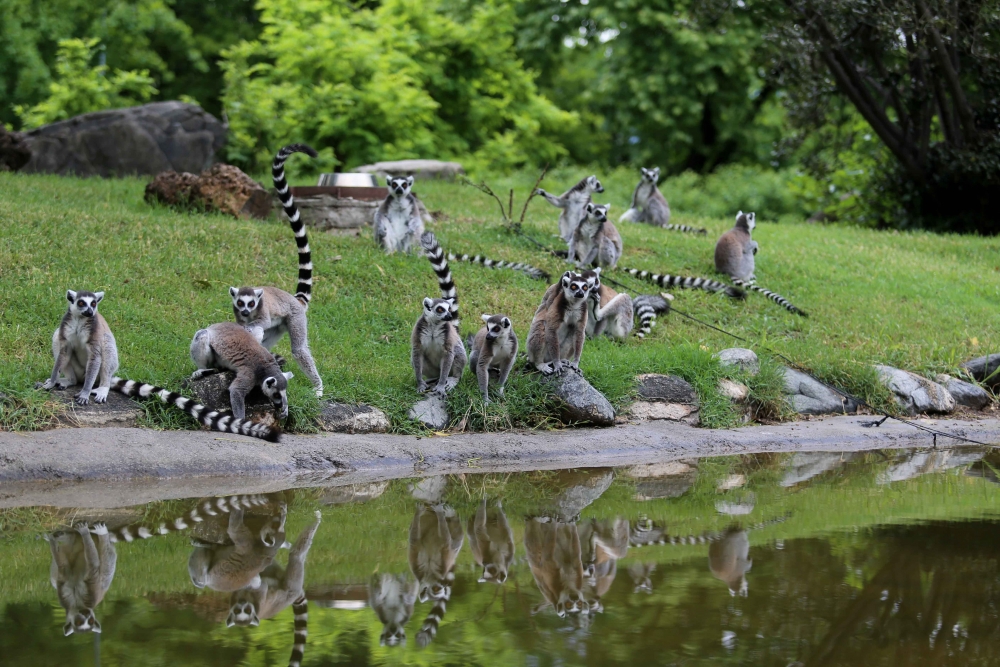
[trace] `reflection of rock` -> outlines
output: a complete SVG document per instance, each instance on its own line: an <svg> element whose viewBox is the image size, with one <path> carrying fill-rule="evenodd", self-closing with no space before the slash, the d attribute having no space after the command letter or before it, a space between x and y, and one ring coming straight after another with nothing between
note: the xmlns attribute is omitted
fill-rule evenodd
<svg viewBox="0 0 1000 667"><path fill-rule="evenodd" d="M448 478L444 475L424 478L409 488L414 499L422 501L429 504L441 503L447 486Z"/></svg>
<svg viewBox="0 0 1000 667"><path fill-rule="evenodd" d="M380 497L388 487L388 482L375 482L366 484L357 484L340 487L335 487L327 489L320 498L319 503L325 505L333 505L351 503L363 503Z"/></svg>
<svg viewBox="0 0 1000 667"><path fill-rule="evenodd" d="M557 517L566 521L572 520L579 515L581 511L594 502L610 487L614 477L613 469L607 468L595 468L593 469L567 470L559 472L555 478L545 484L561 489L556 493L548 495L540 507L535 508L534 514Z"/></svg>
<svg viewBox="0 0 1000 667"><path fill-rule="evenodd" d="M957 404L976 410L981 410L991 403L990 395L979 386L942 374L936 377L937 382L946 388L955 400Z"/></svg>
<svg viewBox="0 0 1000 667"><path fill-rule="evenodd" d="M953 411L956 405L955 400L945 388L934 382L910 372L883 365L875 366L882 383L895 394L896 399L899 404L908 414L913 415L920 413L947 413Z"/></svg>
<svg viewBox="0 0 1000 667"><path fill-rule="evenodd" d="M720 491L725 491L741 487L745 485L747 481L745 475L739 474L732 474L724 478L718 483L717 488Z"/></svg>
<svg viewBox="0 0 1000 667"><path fill-rule="evenodd" d="M806 481L840 466L852 458L851 454L832 452L801 452L793 455L786 473L781 482L781 486L790 487Z"/></svg>
<svg viewBox="0 0 1000 667"><path fill-rule="evenodd" d="M147 202L158 202L175 207L218 212L239 218L266 219L271 213L271 197L263 187L235 166L223 164L217 164L199 175L183 172L167 171L159 174L145 188L145 198Z"/></svg>
<svg viewBox="0 0 1000 667"><path fill-rule="evenodd" d="M322 410L318 418L319 426L325 431L345 433L385 433L389 428L390 424L386 414L377 408L365 404L352 405L340 403L328 402L323 405Z"/></svg>
<svg viewBox="0 0 1000 667"><path fill-rule="evenodd" d="M187 393L210 410L223 411L231 411L229 387L237 375L232 370L220 373L216 373L196 379L186 379L182 384ZM277 425L273 406L258 386L245 396L246 419L272 426Z"/></svg>
<svg viewBox="0 0 1000 667"><path fill-rule="evenodd" d="M383 178L387 175L398 177L404 177L412 174L416 180L429 180L438 179L453 180L458 176L465 173L461 163L426 159L406 159L408 160L385 161L359 167L354 170L360 173L373 173Z"/></svg>
<svg viewBox="0 0 1000 667"><path fill-rule="evenodd" d="M697 468L693 465L678 460L670 463L633 466L627 469L625 473L636 480L636 490L635 499L639 501L679 497L688 491L694 484L697 474Z"/></svg>
<svg viewBox="0 0 1000 667"><path fill-rule="evenodd" d="M415 420L419 421L428 428L434 430L440 430L447 427L450 422L445 399L435 394L431 393L414 405L409 412L409 418Z"/></svg>
<svg viewBox="0 0 1000 667"><path fill-rule="evenodd" d="M61 421L69 424L86 427L112 426L121 427L133 427L137 425L137 421L144 415L144 410L141 405L117 392L109 392L106 403L102 404L93 403L93 395L89 404L85 406L79 406L74 403L74 396L82 390L82 385L76 385L65 390L54 389L49 392L54 400L67 406L67 410L61 417Z"/></svg>
<svg viewBox="0 0 1000 667"><path fill-rule="evenodd" d="M720 351L714 355L719 361L719 365L724 368L733 368L747 372L752 375L756 375L759 370L759 361L757 355L751 350L744 348L729 348Z"/></svg>
<svg viewBox="0 0 1000 667"><path fill-rule="evenodd" d="M912 479L925 474L940 472L976 462L983 458L985 452L976 450L962 449L943 449L939 450L912 451L904 453L904 460L892 466L878 476L877 483L884 484Z"/></svg>
<svg viewBox="0 0 1000 667"><path fill-rule="evenodd" d="M991 377L987 384L990 388L995 390L1000 389L1000 373L996 373L997 369L1000 368L1000 354L992 354L969 360L960 366L969 373L976 380L982 382L988 377Z"/></svg>
<svg viewBox="0 0 1000 667"><path fill-rule="evenodd" d="M607 398L590 384L581 374L569 368L560 373L545 378L544 383L551 389L554 396L560 400L562 407L562 419L567 422L589 423L600 426L610 426L614 424L615 412Z"/></svg>
<svg viewBox="0 0 1000 667"><path fill-rule="evenodd" d="M724 501L717 501L715 504L716 511L720 514L731 516L742 516L749 515L755 509L755 501L751 498L742 502Z"/></svg>
<svg viewBox="0 0 1000 667"><path fill-rule="evenodd" d="M787 367L783 369L784 375L784 390L793 409L800 414L840 414L856 412L858 406L855 402L840 395L808 375L799 371Z"/></svg>
<svg viewBox="0 0 1000 667"><path fill-rule="evenodd" d="M310 605L315 605L319 607L348 610L359 610L368 607L369 586L364 584L334 584L330 585L320 585L307 588L305 592Z"/></svg>

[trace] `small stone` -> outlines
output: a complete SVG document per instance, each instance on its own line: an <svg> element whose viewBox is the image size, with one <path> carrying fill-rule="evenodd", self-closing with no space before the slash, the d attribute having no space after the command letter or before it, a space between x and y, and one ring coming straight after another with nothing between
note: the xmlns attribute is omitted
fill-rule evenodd
<svg viewBox="0 0 1000 667"><path fill-rule="evenodd" d="M981 410L991 403L991 397L986 391L977 385L962 381L944 374L940 374L935 378L938 383L946 388L953 397L957 404L976 410Z"/></svg>
<svg viewBox="0 0 1000 667"><path fill-rule="evenodd" d="M718 387L719 392L733 401L737 403L741 403L745 401L749 395L749 389L746 385L724 378L719 380Z"/></svg>
<svg viewBox="0 0 1000 667"><path fill-rule="evenodd" d="M187 394L211 410L220 411L231 411L229 388L230 384L235 380L236 374L230 370L225 372L207 375L197 379L187 379L181 384ZM259 387L255 387L245 398L245 419L252 421L262 423L269 426L279 426L271 401L263 393Z"/></svg>
<svg viewBox="0 0 1000 667"><path fill-rule="evenodd" d="M991 354L986 356L978 357L961 364L961 368L969 372L974 379L980 382L986 382L987 386L994 390L1000 389L1000 373L996 373L997 369L1000 368L1000 354ZM988 381L985 379L989 377Z"/></svg>
<svg viewBox="0 0 1000 667"><path fill-rule="evenodd" d="M440 430L446 428L450 422L450 418L448 414L445 399L433 393L428 395L413 406L409 412L409 418L419 421L428 428L434 430Z"/></svg>
<svg viewBox="0 0 1000 667"><path fill-rule="evenodd" d="M731 489L739 488L745 485L747 480L745 475L739 474L732 474L721 480L717 486L717 490L722 491L733 490Z"/></svg>
<svg viewBox="0 0 1000 667"><path fill-rule="evenodd" d="M465 173L463 166L459 163L425 159L410 159L408 160L385 161L359 167L354 171L362 173L374 173L383 178L388 175L399 177L412 175L418 180L439 179L452 180Z"/></svg>
<svg viewBox="0 0 1000 667"><path fill-rule="evenodd" d="M326 402L318 418L319 427L326 431L344 433L384 433L389 429L390 423L385 413L374 407L362 404L353 405L331 402Z"/></svg>
<svg viewBox="0 0 1000 667"><path fill-rule="evenodd" d="M848 414L857 412L857 403L835 392L805 373L786 367L784 371L784 390L793 409L800 414Z"/></svg>
<svg viewBox="0 0 1000 667"><path fill-rule="evenodd" d="M100 404L95 403L92 395L88 406L75 405L74 398L82 388L80 384L64 390L53 389L49 393L53 399L68 406L66 412L60 417L60 421L68 425L84 427L100 427L104 426L121 427L135 427L144 413L142 406L135 401L115 391L109 392L106 403Z"/></svg>
<svg viewBox="0 0 1000 667"><path fill-rule="evenodd" d="M747 372L751 375L756 375L759 370L759 361L757 355L751 350L744 348L729 348L720 351L714 355L719 361L720 366L724 368L737 368Z"/></svg>
<svg viewBox="0 0 1000 667"><path fill-rule="evenodd" d="M648 420L668 420L679 421L690 415L696 409L692 406L679 404L639 401L630 405L628 409L630 415L634 418Z"/></svg>
<svg viewBox="0 0 1000 667"><path fill-rule="evenodd" d="M562 419L567 422L589 423L600 426L610 426L614 424L615 412L607 398L597 390L577 371L567 368L557 375L548 376L545 381L555 397L561 401L563 409Z"/></svg>
<svg viewBox="0 0 1000 667"><path fill-rule="evenodd" d="M685 380L675 375L649 374L637 375L639 396L646 401L682 404L694 406L698 405L698 398L694 388Z"/></svg>
<svg viewBox="0 0 1000 667"><path fill-rule="evenodd" d="M950 413L956 408L956 402L946 388L934 382L910 372L883 365L877 365L875 367L883 384L895 394L897 402L908 414L913 415L921 413Z"/></svg>

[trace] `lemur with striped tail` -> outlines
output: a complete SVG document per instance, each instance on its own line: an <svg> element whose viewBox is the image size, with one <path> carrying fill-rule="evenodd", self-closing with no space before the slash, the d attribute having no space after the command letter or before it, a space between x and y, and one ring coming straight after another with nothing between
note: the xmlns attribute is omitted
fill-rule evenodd
<svg viewBox="0 0 1000 667"><path fill-rule="evenodd" d="M505 385L517 356L519 343L511 321L507 316L500 314L495 315L481 314L484 325L472 340L470 363L476 374L480 391L483 396L484 403L489 404L488 386L491 372L497 372L496 392L502 398Z"/></svg>
<svg viewBox="0 0 1000 667"><path fill-rule="evenodd" d="M449 252L447 255L448 260L454 262L458 261L472 263L495 269L506 269L514 271L522 272L530 278L535 280L548 281L550 278L550 274L544 270L522 262L510 262L503 260L495 260L480 255L458 254Z"/></svg>
<svg viewBox="0 0 1000 667"><path fill-rule="evenodd" d="M248 436L262 439L271 442L280 442L281 429L235 417L230 413L211 410L191 399L182 396L178 393L150 384L114 377L110 388L130 397L144 398L155 397L166 404L175 406L211 430Z"/></svg>
<svg viewBox="0 0 1000 667"><path fill-rule="evenodd" d="M168 521L162 521L155 527L132 524L108 531L109 539L113 542L131 542L138 539L147 539L185 530L198 523L204 522L206 518L228 513L236 509L250 509L267 505L270 501L268 496L260 494L243 494L239 495L205 499L186 514ZM265 543L275 541L265 529L260 538Z"/></svg>
<svg viewBox="0 0 1000 667"><path fill-rule="evenodd" d="M679 224L670 224L671 212L667 202L657 186L661 169L657 167L653 169L641 168L641 179L633 194L629 209L620 217L619 222L636 222L649 224L671 230L693 233L701 235L707 234L707 230Z"/></svg>
<svg viewBox="0 0 1000 667"><path fill-rule="evenodd" d="M87 632L102 633L101 625L96 616L95 609L105 596L111 585L116 569L117 555L105 523L99 523L89 526L85 523L77 523L72 530L58 531L44 536L51 550L50 581L65 612L64 636ZM91 535L92 531L97 537L97 545Z"/></svg>
<svg viewBox="0 0 1000 667"><path fill-rule="evenodd" d="M416 379L417 390L422 393L428 391L430 382L437 381L433 392L442 397L451 389L458 384L467 362L467 354L458 332L458 300L457 291L444 253L432 232L426 232L421 237L421 245L437 276L442 298L438 299L424 298L423 303L423 313L414 326L411 336L411 362Z"/></svg>
<svg viewBox="0 0 1000 667"><path fill-rule="evenodd" d="M421 603L432 599L432 607L417 634L417 642L420 647L425 647L433 640L445 615L452 591L455 566L464 541L464 536L460 519L454 509L444 504L429 505L422 503L417 508L410 528L408 557L411 570L418 583L418 599Z"/></svg>
<svg viewBox="0 0 1000 667"><path fill-rule="evenodd" d="M188 562L188 571L192 584L199 589L208 587L213 590L232 593L244 588L258 588L262 585L261 573L272 564L279 549L285 547L285 526L288 506L282 501L256 536L244 523L245 515L243 508L234 506L229 513L226 533L232 544L219 544L192 540L193 549Z"/></svg>
<svg viewBox="0 0 1000 667"><path fill-rule="evenodd" d="M587 337L596 337L603 334L618 340L624 340L633 331L635 314L639 316L640 324L635 336L641 340L649 334L656 321L657 313L669 313L671 295L640 295L633 299L626 293L619 293L601 281L601 269L599 267L592 270L584 271L582 275L592 282L591 294L588 304Z"/></svg>
<svg viewBox="0 0 1000 667"><path fill-rule="evenodd" d="M715 280L698 277L678 276L666 274L656 274L650 271L626 268L622 267L621 270L637 278L651 282L665 288L672 287L691 289L700 289L712 292L720 292L732 298L744 299L746 294L740 289Z"/></svg>
<svg viewBox="0 0 1000 667"><path fill-rule="evenodd" d="M579 273L568 271L563 274L558 282L547 289L530 325L527 340L527 355L529 362L545 375L560 374L565 366L578 371L586 334L588 318L588 301L593 282Z"/></svg>
<svg viewBox="0 0 1000 667"><path fill-rule="evenodd" d="M236 321L255 335L264 348L270 351L287 331L290 340L292 356L313 385L316 395L322 397L323 385L309 347L307 331L307 312L311 299L313 265L305 226L285 177L284 163L293 154L299 152L314 158L318 155L312 148L304 144L291 144L283 148L276 154L272 167L273 182L294 235L298 251L298 281L295 296L275 287L229 287Z"/></svg>
<svg viewBox="0 0 1000 667"><path fill-rule="evenodd" d="M387 646L405 645L406 641L405 625L412 616L417 598L417 582L407 574L373 573L368 588L368 597L369 605L375 612L383 626L380 636L380 646Z"/></svg>
<svg viewBox="0 0 1000 667"><path fill-rule="evenodd" d="M755 285L755 256L759 247L750 235L755 227L755 214L739 211L733 228L724 233L717 242L714 255L716 270L729 276L738 287L758 292L790 312L806 317L806 313L792 304L781 295Z"/></svg>
<svg viewBox="0 0 1000 667"><path fill-rule="evenodd" d="M413 175L403 178L386 177L389 194L376 211L374 217L374 234L376 242L388 255L398 251L408 253L416 246L424 231L424 221L422 204L411 191L414 180Z"/></svg>
<svg viewBox="0 0 1000 667"><path fill-rule="evenodd" d="M617 230L607 217L607 212L610 206L588 203L585 208L585 215L578 226L568 247L567 261L581 268L596 266L614 270L623 252L622 240Z"/></svg>
<svg viewBox="0 0 1000 667"><path fill-rule="evenodd" d="M567 191L558 197L540 188L536 190L535 194L541 196L552 205L561 209L558 223L560 236L567 243L571 242L577 227L584 218L586 205L591 202L591 194L596 193L604 193L604 188L596 176L592 175L583 179Z"/></svg>

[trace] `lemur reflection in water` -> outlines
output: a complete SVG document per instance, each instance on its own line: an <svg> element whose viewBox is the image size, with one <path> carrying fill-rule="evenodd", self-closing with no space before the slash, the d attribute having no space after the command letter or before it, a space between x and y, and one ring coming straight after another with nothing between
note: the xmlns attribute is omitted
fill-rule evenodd
<svg viewBox="0 0 1000 667"><path fill-rule="evenodd" d="M474 517L470 517L467 527L469 542L475 562L482 569L478 583L492 582L501 585L505 583L515 555L515 548L513 532L508 522L499 500L490 505L484 497Z"/></svg>
<svg viewBox="0 0 1000 667"><path fill-rule="evenodd" d="M60 531L44 536L51 550L50 581L66 614L63 630L64 636L87 632L101 633L101 625L95 614L95 609L102 600L110 587L115 573L117 554L104 523L95 523L92 528L85 523L77 523L72 530ZM96 545L91 530L97 537Z"/></svg>

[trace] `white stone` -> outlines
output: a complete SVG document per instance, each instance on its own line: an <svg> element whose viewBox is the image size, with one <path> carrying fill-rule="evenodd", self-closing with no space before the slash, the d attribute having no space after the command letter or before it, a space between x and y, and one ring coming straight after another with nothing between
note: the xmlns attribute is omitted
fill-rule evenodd
<svg viewBox="0 0 1000 667"><path fill-rule="evenodd" d="M724 378L719 380L718 389L721 394L729 398L734 402L741 403L745 401L749 394L749 389L746 385Z"/></svg>
<svg viewBox="0 0 1000 667"><path fill-rule="evenodd" d="M854 413L857 409L857 403L835 392L805 373L786 367L784 371L784 390L793 409L800 414L835 414Z"/></svg>
<svg viewBox="0 0 1000 667"><path fill-rule="evenodd" d="M679 421L690 415L695 410L694 406L668 403L650 402L641 401L632 404L629 408L629 414L637 419L652 420L668 420Z"/></svg>
<svg viewBox="0 0 1000 667"><path fill-rule="evenodd" d="M745 371L755 376L759 370L759 361L757 355L751 350L744 348L727 348L713 355L719 359L720 366L724 368L730 368L734 367Z"/></svg>

